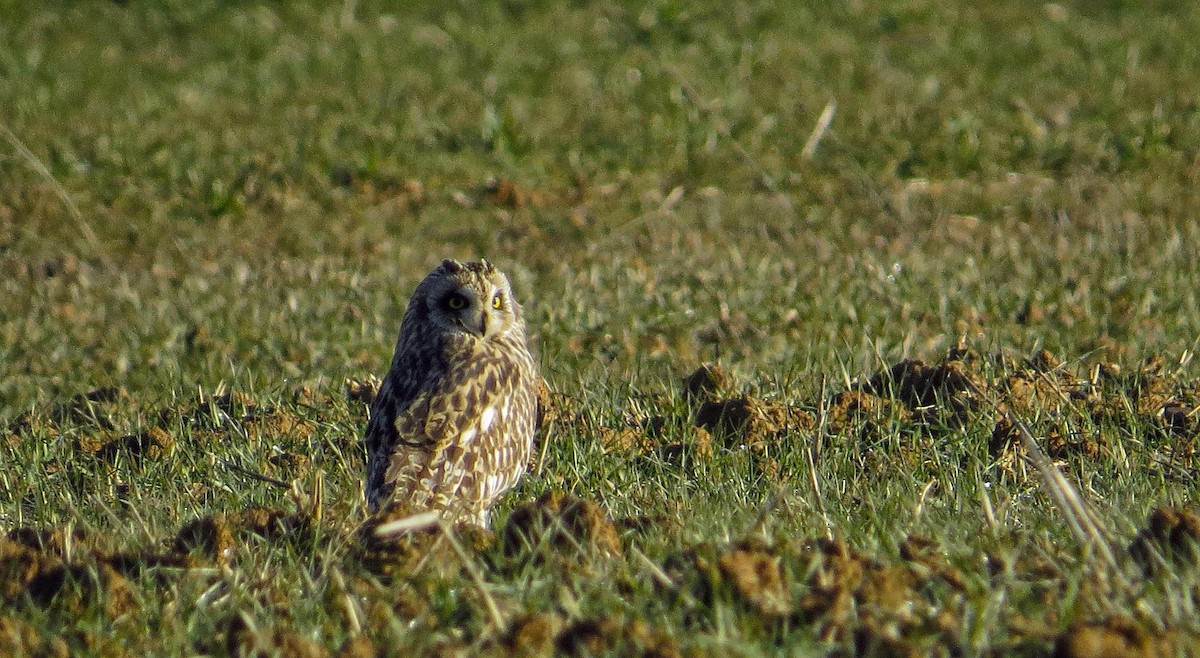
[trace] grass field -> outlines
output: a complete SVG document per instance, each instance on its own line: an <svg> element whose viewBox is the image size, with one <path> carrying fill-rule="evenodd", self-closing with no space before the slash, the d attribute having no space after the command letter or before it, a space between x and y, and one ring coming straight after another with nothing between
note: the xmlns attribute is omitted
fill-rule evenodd
<svg viewBox="0 0 1200 658"><path fill-rule="evenodd" d="M378 3L0 2L0 600L0 653L19 655L548 655L1121 656L1200 655L1200 517L1196 517L1200 317L1200 6L1162 2L845 2L833 8L718 2L454 2L413 9ZM488 258L508 272L525 307L551 397L532 470L499 507L491 533L461 527L380 544L363 538L361 437L374 376L384 374L408 294L444 258Z"/></svg>

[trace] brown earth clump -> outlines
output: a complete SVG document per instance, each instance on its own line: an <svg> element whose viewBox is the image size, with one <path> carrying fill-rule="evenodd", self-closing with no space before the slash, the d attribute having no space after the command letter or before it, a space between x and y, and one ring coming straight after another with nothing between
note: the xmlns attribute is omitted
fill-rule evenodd
<svg viewBox="0 0 1200 658"><path fill-rule="evenodd" d="M554 401L554 391L550 390L550 384L546 384L546 379L538 377L538 391L536 391L536 399L538 399L538 412L537 419L534 424L535 429L543 429L553 423L553 421L558 419L558 407Z"/></svg>
<svg viewBox="0 0 1200 658"><path fill-rule="evenodd" d="M1200 517L1188 510L1163 507L1154 511L1148 519L1146 527L1139 532L1129 546L1129 553L1148 575L1193 568L1200 564Z"/></svg>
<svg viewBox="0 0 1200 658"><path fill-rule="evenodd" d="M252 627L245 618L239 615L231 618L224 624L225 650L228 655L240 658L270 658L276 656L287 656L293 658L326 658L331 654L322 646L305 638L292 629L282 628L260 629Z"/></svg>
<svg viewBox="0 0 1200 658"><path fill-rule="evenodd" d="M128 394L123 388L106 387L75 395L67 400L54 403L47 409L22 413L17 416L9 423L5 437L8 444L14 446L19 445L21 440L38 434L51 437L59 435L63 424L68 423L103 431L111 431L115 429L115 424L110 417L113 404L130 398Z"/></svg>
<svg viewBox="0 0 1200 658"><path fill-rule="evenodd" d="M624 451L642 453L648 452L654 448L654 441L639 429L627 426L622 428L600 427L598 431L601 445L606 452L620 452Z"/></svg>
<svg viewBox="0 0 1200 658"><path fill-rule="evenodd" d="M113 462L123 453L138 461L147 460L158 460L171 453L175 443L173 437L161 427L153 427L136 435L127 435L101 443L92 450L87 449L93 444L86 444L82 441L78 444L80 449L86 452L94 452L96 457L106 462Z"/></svg>
<svg viewBox="0 0 1200 658"><path fill-rule="evenodd" d="M255 506L235 514L215 514L199 518L183 526L176 535L173 545L174 550L180 553L198 552L210 559L224 561L231 558L237 540L244 540L254 536L269 541L289 540L304 535L312 531L312 519L304 514L285 512L276 508Z"/></svg>
<svg viewBox="0 0 1200 658"><path fill-rule="evenodd" d="M711 460L715 454L712 435L702 427L683 428L679 426L676 420L660 415L650 417L641 427L624 426L619 428L600 427L598 431L601 444L606 452L630 452L642 457L655 457L665 462L678 465L690 460Z"/></svg>
<svg viewBox="0 0 1200 658"><path fill-rule="evenodd" d="M415 572L419 566L426 563L441 566L456 566L459 560L453 553L451 548L436 529L410 532L398 537L385 540L377 537L371 532L361 534L362 540L350 554L350 558L357 562L362 568L387 582L394 578L403 578Z"/></svg>
<svg viewBox="0 0 1200 658"><path fill-rule="evenodd" d="M303 384L295 387L292 391L292 400L295 404L313 409L321 409L332 405L334 401L333 397L325 390L311 384Z"/></svg>
<svg viewBox="0 0 1200 658"><path fill-rule="evenodd" d="M7 538L11 541L21 544L31 549L44 552L63 559L71 558L69 554L80 550L95 549L97 545L97 538L87 533L77 525L71 525L66 530L62 527L44 528L22 527L14 528L7 533Z"/></svg>
<svg viewBox="0 0 1200 658"><path fill-rule="evenodd" d="M4 616L0 616L0 655L9 656L35 656L41 658L67 658L70 654L69 646L62 638L52 636L48 637L26 622L22 620Z"/></svg>
<svg viewBox="0 0 1200 658"><path fill-rule="evenodd" d="M308 473L311 461L307 455L296 453L282 452L268 457L267 462L273 471L282 478L289 480L296 479Z"/></svg>
<svg viewBox="0 0 1200 658"><path fill-rule="evenodd" d="M705 428L695 427L692 431L691 440L672 440L656 439L647 452L656 456L663 461L672 464L678 465L695 460L707 461L712 459L715 455L712 435Z"/></svg>
<svg viewBox="0 0 1200 658"><path fill-rule="evenodd" d="M957 630L961 625L952 613L934 604L927 589L932 579L937 579L956 589L962 580L962 575L944 563L929 541L910 537L902 551L908 562L900 565L886 565L859 552L841 541L821 538L806 544L798 553L808 577L803 584L808 590L795 605L800 623L816 624L818 635L828 641L844 642L852 639L862 655L927 655L934 645L954 654L962 649L957 646Z"/></svg>
<svg viewBox="0 0 1200 658"><path fill-rule="evenodd" d="M393 505L372 516L355 533L358 540L348 558L376 576L388 581L409 576L426 564L446 576L465 576L465 566L440 526L435 525L418 528L392 536L381 536L375 533L380 526L409 517L414 512L406 506ZM468 555L480 555L495 545L495 536L490 530L468 523L457 523L447 529Z"/></svg>
<svg viewBox="0 0 1200 658"><path fill-rule="evenodd" d="M516 209L522 209L530 203L530 192L514 181L502 178L491 177L480 187L486 201L492 205Z"/></svg>
<svg viewBox="0 0 1200 658"><path fill-rule="evenodd" d="M861 390L882 397L892 398L901 401L912 411L922 415L952 419L964 423L968 414L980 405L976 392L986 390L986 383L974 370L979 357L968 350L955 348L951 350L943 360L933 365L928 365L918 359L905 360L874 376L862 386Z"/></svg>
<svg viewBox="0 0 1200 658"><path fill-rule="evenodd" d="M129 399L129 395L123 388L115 387L102 387L83 393L75 395L67 401L55 405L51 408L50 417L60 422L67 420L81 424L95 424L110 430L112 426L106 417L98 415L98 407L104 405L110 405L120 401Z"/></svg>
<svg viewBox="0 0 1200 658"><path fill-rule="evenodd" d="M506 555L513 556L528 550L543 554L549 549L559 555L573 554L579 557L594 555L616 556L622 553L620 538L615 525L595 502L553 491L515 509L510 516L502 534L502 544Z"/></svg>
<svg viewBox="0 0 1200 658"><path fill-rule="evenodd" d="M1081 433L1071 426L1076 422L1105 420L1127 425L1130 409L1142 420L1154 421L1168 432L1189 439L1183 444L1170 446L1172 464L1185 448L1184 459L1190 462L1200 427L1200 387L1186 387L1161 375L1161 363L1150 361L1132 375L1124 376L1115 364L1097 364L1082 378L1046 349L1020 360L1000 354L983 357L966 348L954 348L940 361L931 365L915 359L902 361L832 398L828 421L835 432L845 430L848 421L875 423L888 418L904 423L911 420L965 423L984 410L998 411L988 453L1004 471L1025 473L1023 461L1024 450L1010 417L1042 419L1051 426L1035 428L1038 437L1044 437L1043 448L1052 459L1061 460L1076 457L1094 461L1111 455L1107 428ZM905 411L898 411L891 403L901 404Z"/></svg>
<svg viewBox="0 0 1200 658"><path fill-rule="evenodd" d="M124 576L96 554L84 551L77 562L67 562L57 556L4 537L0 542L0 597L12 604L27 595L34 604L45 607L53 602L69 611L76 611L89 602L99 602L109 617L116 617L128 613L136 607L132 590ZM77 597L75 589L67 586L71 583L79 584ZM59 597L63 592L71 592L68 598Z"/></svg>
<svg viewBox="0 0 1200 658"><path fill-rule="evenodd" d="M1074 432L1065 434L1059 427L1052 427L1043 434L1040 444L1046 455L1053 461L1064 461L1074 457L1079 457L1090 460L1098 459L1108 454L1107 439L1100 432L1086 435ZM1006 417L1001 417L996 423L988 442L989 454L1002 469L1010 473L1025 472L1026 468L1024 459L1025 451L1018 428Z"/></svg>
<svg viewBox="0 0 1200 658"><path fill-rule="evenodd" d="M0 597L11 602L28 593L35 600L48 600L61 589L66 573L66 566L63 560L56 556L6 538L0 540Z"/></svg>
<svg viewBox="0 0 1200 658"><path fill-rule="evenodd" d="M1160 427L1170 436L1183 438L1192 444L1200 433L1200 385L1193 383L1183 383L1178 379L1164 374L1162 357L1149 357L1134 373L1123 375L1120 368L1114 365L1104 364L1096 368L1092 377L1095 393L1088 401L1088 411L1093 417L1121 420L1131 411L1140 419L1152 422Z"/></svg>
<svg viewBox="0 0 1200 658"><path fill-rule="evenodd" d="M225 560L232 556L234 544L234 533L223 515L216 514L203 517L182 526L175 538L173 546L176 551L184 553L197 551L211 559Z"/></svg>
<svg viewBox="0 0 1200 658"><path fill-rule="evenodd" d="M732 383L732 377L719 366L714 364L706 364L701 366L684 378L682 388L684 400L689 406L694 407L702 403L718 400L721 393L729 389Z"/></svg>
<svg viewBox="0 0 1200 658"><path fill-rule="evenodd" d="M1056 411L1070 411L1072 405L1080 406L1093 398L1093 388L1089 382L1083 380L1059 365L1050 365L1057 363L1057 359L1044 350L1027 361L1025 368L1018 368L1008 375L1001 389L1002 399L1012 411L1024 415L1052 409Z"/></svg>
<svg viewBox="0 0 1200 658"><path fill-rule="evenodd" d="M365 379L347 378L344 383L344 388L347 400L350 402L358 402L364 405L370 405L377 393L381 382L378 378L373 375L368 375Z"/></svg>
<svg viewBox="0 0 1200 658"><path fill-rule="evenodd" d="M293 437L306 438L312 435L315 429L312 423L294 413L272 409L268 409L261 412L248 413L239 421L245 430L247 437L252 440L275 440L279 438Z"/></svg>
<svg viewBox="0 0 1200 658"><path fill-rule="evenodd" d="M428 590L410 580L401 578L379 577L375 575L352 575L348 571L347 588L343 596L336 597L340 606L349 597L358 602L363 616L363 627L371 629L383 628L402 619L411 628L428 628L436 624L437 614L431 611Z"/></svg>
<svg viewBox="0 0 1200 658"><path fill-rule="evenodd" d="M900 557L908 562L919 571L918 575L924 580L926 576L939 578L956 590L964 590L966 586L966 580L960 569L949 564L936 541L928 538L910 534L900 546Z"/></svg>
<svg viewBox="0 0 1200 658"><path fill-rule="evenodd" d="M364 635L356 635L347 639L339 648L335 655L335 658L382 658L387 655L384 651L376 646L374 642Z"/></svg>
<svg viewBox="0 0 1200 658"><path fill-rule="evenodd" d="M834 395L827 412L827 416L830 428L835 433L843 432L854 427L875 426L892 422L905 423L911 421L912 413L908 408L889 398L881 397L872 393L856 390L847 390Z"/></svg>
<svg viewBox="0 0 1200 658"><path fill-rule="evenodd" d="M730 583L737 594L757 612L770 617L782 617L792 612L792 606L790 592L780 564L780 558L773 554L762 545L754 542L739 542L718 557L717 564L719 571Z"/></svg>
<svg viewBox="0 0 1200 658"><path fill-rule="evenodd" d="M668 634L651 627L639 620L624 623L612 618L589 618L576 621L565 627L558 635L555 641L555 648L558 654L570 656L625 655L642 656L648 658L674 658L681 655L677 646Z"/></svg>
<svg viewBox="0 0 1200 658"><path fill-rule="evenodd" d="M728 449L742 445L757 449L761 449L787 431L794 429L810 430L816 427L816 419L812 414L777 403L746 396L736 398L703 402L696 411L695 424L720 440Z"/></svg>
<svg viewBox="0 0 1200 658"><path fill-rule="evenodd" d="M711 608L726 599L768 628L792 618L794 606L787 574L780 554L760 540L747 539L722 547L705 543L693 546L668 558L661 569L667 580L656 580L657 584L664 587L688 607Z"/></svg>
<svg viewBox="0 0 1200 658"><path fill-rule="evenodd" d="M1055 643L1053 657L1058 658L1135 658L1174 655L1174 643L1170 636L1152 632L1128 617L1114 616L1099 622L1077 622L1059 636Z"/></svg>
<svg viewBox="0 0 1200 658"><path fill-rule="evenodd" d="M565 625L564 621L556 615L541 613L524 615L513 621L496 648L504 655L531 656L551 656L555 654L557 640Z"/></svg>
<svg viewBox="0 0 1200 658"><path fill-rule="evenodd" d="M192 428L213 430L222 428L229 424L253 413L257 410L258 405L249 395L235 391L214 395L200 394L189 404L166 407L160 411L158 421L159 427L170 428L176 424Z"/></svg>

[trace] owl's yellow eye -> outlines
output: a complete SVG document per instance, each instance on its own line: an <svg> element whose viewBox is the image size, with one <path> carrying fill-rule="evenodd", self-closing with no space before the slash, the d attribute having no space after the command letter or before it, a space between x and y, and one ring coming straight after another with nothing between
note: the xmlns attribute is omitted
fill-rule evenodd
<svg viewBox="0 0 1200 658"><path fill-rule="evenodd" d="M452 310L459 310L464 309L467 305L467 300L461 295L457 294L453 294L446 298L446 306Z"/></svg>
<svg viewBox="0 0 1200 658"><path fill-rule="evenodd" d="M496 294L492 300L492 307L495 309L501 309L503 304L502 303L502 298L500 294Z"/></svg>

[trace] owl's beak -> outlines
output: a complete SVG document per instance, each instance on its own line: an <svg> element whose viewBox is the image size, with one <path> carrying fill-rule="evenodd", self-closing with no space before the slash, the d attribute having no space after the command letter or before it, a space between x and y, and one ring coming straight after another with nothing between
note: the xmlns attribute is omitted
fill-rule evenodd
<svg viewBox="0 0 1200 658"><path fill-rule="evenodd" d="M469 308L460 312L459 317L459 322L464 329L478 337L482 337L486 335L487 323L487 313L477 308Z"/></svg>

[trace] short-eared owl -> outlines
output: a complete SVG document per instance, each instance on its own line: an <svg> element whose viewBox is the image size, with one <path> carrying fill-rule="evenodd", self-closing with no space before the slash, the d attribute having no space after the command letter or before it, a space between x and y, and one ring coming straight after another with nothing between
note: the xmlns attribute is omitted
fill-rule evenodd
<svg viewBox="0 0 1200 658"><path fill-rule="evenodd" d="M490 508L522 475L531 452L536 414L537 369L527 347L524 319L506 276L487 261L462 263L447 259L417 286L405 313L390 368L371 406L365 441L367 456L366 496L372 512L395 503L413 511L440 510L445 519L488 525Z"/></svg>

